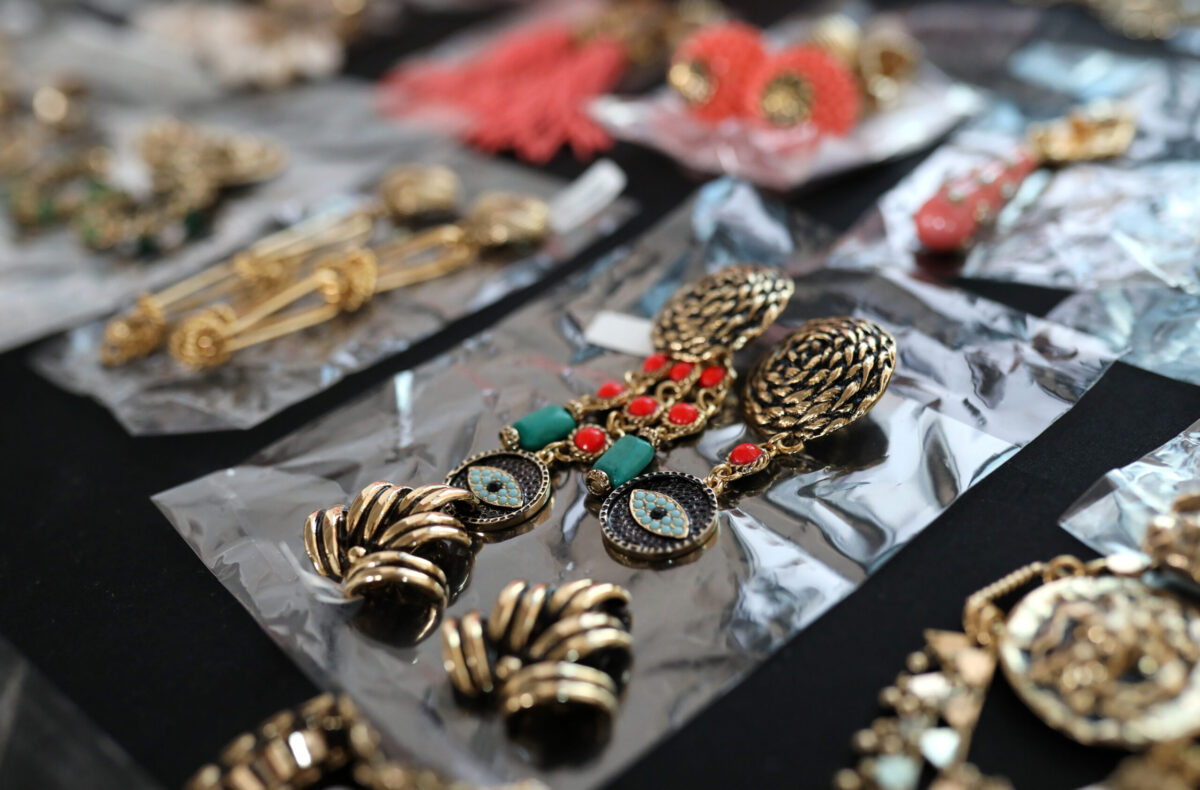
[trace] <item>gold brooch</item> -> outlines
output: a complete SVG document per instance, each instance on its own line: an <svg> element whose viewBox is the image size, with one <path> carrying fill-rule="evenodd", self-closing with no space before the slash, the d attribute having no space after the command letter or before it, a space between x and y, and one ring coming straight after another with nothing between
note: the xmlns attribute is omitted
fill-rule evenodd
<svg viewBox="0 0 1200 790"><path fill-rule="evenodd" d="M911 787L928 766L938 778L970 788L1010 788L1005 779L985 778L967 761L967 749L997 663L1017 695L1047 724L1083 744L1153 751L1145 758L1123 766L1124 781L1153 775L1159 783L1126 787L1166 787L1171 771L1187 769L1187 744L1200 729L1200 606L1191 598L1146 575L1178 574L1195 583L1200 530L1195 496L1179 499L1172 513L1155 519L1142 542L1146 557L1129 553L1087 562L1068 556L1026 565L969 597L964 608L964 633L927 631L925 650L910 655L907 670L881 694L881 703L894 713L854 736L854 747L864 755L857 769L839 772L834 785L841 790L868 790L896 786L896 780L912 777ZM1005 613L999 603L1024 590L1025 594Z"/></svg>

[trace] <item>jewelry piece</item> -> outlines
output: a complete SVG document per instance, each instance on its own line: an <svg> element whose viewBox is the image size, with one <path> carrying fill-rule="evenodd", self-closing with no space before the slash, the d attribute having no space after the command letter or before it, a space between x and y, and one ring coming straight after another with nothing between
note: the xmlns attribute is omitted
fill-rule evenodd
<svg viewBox="0 0 1200 790"><path fill-rule="evenodd" d="M106 199L115 194L104 185L108 162L108 151L101 146L70 151L62 156L34 165L11 181L8 191L8 206L14 220L23 231L29 232L63 220L68 220L84 205Z"/></svg>
<svg viewBox="0 0 1200 790"><path fill-rule="evenodd" d="M853 74L834 55L815 46L798 46L769 56L747 77L744 98L746 104L745 113L775 127L789 127L808 122L823 135L845 136L858 121L860 110L859 90Z"/></svg>
<svg viewBox="0 0 1200 790"><path fill-rule="evenodd" d="M924 248L933 252L960 252L970 245L981 227L992 223L1026 178L1038 167L1062 165L1075 162L1118 157L1128 149L1136 133L1136 121L1128 112L1113 104L1101 103L1078 110L1059 120L1030 126L1028 145L1018 150L1010 161L996 161L944 183L933 197L924 203L914 216L918 239Z"/></svg>
<svg viewBox="0 0 1200 790"><path fill-rule="evenodd" d="M185 319L170 337L169 349L174 358L191 368L204 369L224 365L236 351L323 323L344 312L356 312L377 294L446 276L474 262L484 253L541 244L549 232L549 206L535 198L505 193L486 193L478 198L464 220L372 247L357 246L327 255L309 275L240 311L224 303ZM317 305L294 307L315 297Z"/></svg>
<svg viewBox="0 0 1200 790"><path fill-rule="evenodd" d="M1179 743L1200 733L1200 610L1195 601L1160 583L1159 574L1179 575L1194 584L1200 564L1200 497L1184 497L1176 502L1173 512L1153 520L1142 543L1148 558L1130 552L1088 562L1068 556L1024 566L968 598L964 611L964 633L927 631L927 650L909 656L908 671L880 695L882 704L896 712L855 736L855 748L865 755L857 769L839 772L834 784L840 790L916 787L925 763L946 782L972 778L963 787L1010 787L1003 779L985 779L966 761L969 742L994 668L998 662L1013 690L1044 721L1080 743L1138 749L1163 745L1152 764L1157 771L1187 766ZM1034 585L1005 615L997 602ZM1127 766L1128 771L1149 770L1151 763ZM1166 783L1142 786L1171 787Z"/></svg>
<svg viewBox="0 0 1200 790"><path fill-rule="evenodd" d="M736 22L726 22L701 29L684 40L673 55L667 78L668 83L684 100L694 116L704 121L715 122L742 115L744 111L743 85L766 58L760 31L752 26Z"/></svg>
<svg viewBox="0 0 1200 790"><path fill-rule="evenodd" d="M369 4L367 0L268 0L255 5L194 3L188 2L148 8L136 17L134 25L155 37L187 50L215 73L220 81L231 87L276 90L296 82L328 78L342 67L345 47L358 33Z"/></svg>
<svg viewBox="0 0 1200 790"><path fill-rule="evenodd" d="M512 150L519 158L542 164L568 145L580 160L612 147L612 138L587 112L592 100L616 89L624 75L659 63L683 34L724 14L713 2L661 2L657 0L617 0L579 23L544 19L497 34L488 45L467 56L416 60L399 65L386 79L384 96L389 114L400 116L450 110L464 122L456 131L469 143L488 152ZM518 96L512 92L514 84L523 87Z"/></svg>
<svg viewBox="0 0 1200 790"><path fill-rule="evenodd" d="M295 708L281 711L267 720L257 730L239 735L222 751L218 762L204 766L185 784L185 790L300 790L330 782L363 790L476 790L473 786L447 780L428 770L418 769L388 760L380 749L381 736L345 695L322 694ZM527 780L492 790L544 790L544 786L537 781Z"/></svg>
<svg viewBox="0 0 1200 790"><path fill-rule="evenodd" d="M621 586L583 579L556 587L514 580L503 589L488 619L475 612L446 621L441 630L445 668L455 692L463 702L492 704L502 712L511 736L560 754L562 746L592 746L606 741L632 666L631 614L628 609L630 594Z"/></svg>
<svg viewBox="0 0 1200 790"><path fill-rule="evenodd" d="M77 149L87 146L94 135L87 106L88 85L75 77L62 77L37 88L31 96L25 98L6 80L7 74L0 78L0 176L14 176L36 166L45 159L48 150L60 158L68 156Z"/></svg>
<svg viewBox="0 0 1200 790"><path fill-rule="evenodd" d="M627 372L623 383L611 382L563 407L553 405L533 412L501 430L502 448L471 456L448 473L444 486L404 487L382 482L364 488L349 509L339 506L311 513L304 527L306 551L317 573L341 584L346 597L368 597L373 604L402 603L405 614L399 618L419 640L428 634L451 600L467 583L475 552L488 540L501 540L532 527L551 501L553 463L596 463L594 478L619 485L634 477L653 459L655 444L671 440L697 432L720 408L735 374L729 366L732 353L762 333L780 313L793 292L793 281L772 269L743 265L724 269L680 291L659 313L652 338L661 352L646 360L641 371ZM583 421L589 415L607 413L604 426ZM656 528L665 530L668 524L660 518Z"/></svg>
<svg viewBox="0 0 1200 790"><path fill-rule="evenodd" d="M731 483L763 471L777 457L804 452L806 443L839 430L866 415L886 390L896 363L895 342L891 335L871 321L849 318L828 318L809 321L789 336L758 366L746 387L743 404L748 423L770 438L761 444L743 443L732 449L725 462L714 467L703 480L675 472L650 473L622 482L606 498L599 514L606 546L629 561L654 562L674 558L706 545L716 532L718 501ZM603 465L598 462L588 476L589 489L598 494L604 492Z"/></svg>
<svg viewBox="0 0 1200 790"><path fill-rule="evenodd" d="M848 134L866 109L893 106L914 75L922 56L920 45L897 24L882 16L862 30L854 20L839 13L817 18L805 43L774 53L768 52L760 31L738 22L705 27L685 40L676 51L667 81L685 101L693 115L704 121L715 122L734 117L750 118L775 129L802 126L812 129L817 136Z"/></svg>
<svg viewBox="0 0 1200 790"><path fill-rule="evenodd" d="M158 293L141 295L132 309L108 322L99 354L104 365L121 365L158 350L180 318L220 299L234 299L233 306L250 307L298 279L305 266L315 260L321 253L364 244L373 233L377 217L386 217L398 227L451 212L459 200L460 183L454 172L442 166L404 165L391 169L381 181L376 204L336 214L321 214L259 240L229 260L213 266Z"/></svg>
<svg viewBox="0 0 1200 790"><path fill-rule="evenodd" d="M76 211L72 222L82 243L96 251L117 250L126 256L153 257L168 249L173 249L203 232L207 224L207 213L215 204L222 190L256 183L275 177L286 165L286 154L277 144L254 137L202 131L172 118L155 123L145 131L139 141L139 150L152 175L154 197L147 201L113 189L103 200L87 202Z"/></svg>
<svg viewBox="0 0 1200 790"><path fill-rule="evenodd" d="M548 406L524 416L500 431L504 451L473 457L448 480L452 485L469 486L484 479L480 465L494 467L514 478L549 480L553 464L592 464L585 481L590 492L601 497L617 488L621 497L635 493L625 485L649 466L659 448L702 431L724 404L735 377L731 356L767 329L783 309L795 289L792 280L772 268L743 265L729 266L678 291L655 318L652 339L656 352L636 370L562 406ZM712 533L716 508L712 493L697 480L684 475L655 475L638 490L646 506L638 516L627 508L610 516L608 501L600 512L606 542L631 550L630 532L640 541L648 543L646 559L669 560L704 546ZM525 518L499 495L487 505L497 517ZM493 462L505 457L505 465Z"/></svg>
<svg viewBox="0 0 1200 790"><path fill-rule="evenodd" d="M468 585L479 543L475 536L464 528L457 503L472 506L476 497L468 490L442 485L426 485L414 489L377 481L361 491L348 509L341 505L312 513L305 522L304 533L305 550L317 573L341 585L346 599L363 598L372 608L385 610L405 633L405 640L415 643L427 637L437 625L450 602Z"/></svg>

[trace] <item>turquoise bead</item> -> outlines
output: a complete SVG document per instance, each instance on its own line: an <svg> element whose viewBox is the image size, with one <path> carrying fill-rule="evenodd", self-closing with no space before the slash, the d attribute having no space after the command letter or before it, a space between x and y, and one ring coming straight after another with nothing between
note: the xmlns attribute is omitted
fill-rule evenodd
<svg viewBox="0 0 1200 790"><path fill-rule="evenodd" d="M520 448L532 452L541 449L550 443L566 439L575 428L575 420L563 406L551 405L530 413L516 421L512 426L518 431Z"/></svg>
<svg viewBox="0 0 1200 790"><path fill-rule="evenodd" d="M653 446L643 439L628 434L617 439L607 451L594 463L593 468L604 472L608 477L612 487L616 488L640 474L652 461L655 454Z"/></svg>

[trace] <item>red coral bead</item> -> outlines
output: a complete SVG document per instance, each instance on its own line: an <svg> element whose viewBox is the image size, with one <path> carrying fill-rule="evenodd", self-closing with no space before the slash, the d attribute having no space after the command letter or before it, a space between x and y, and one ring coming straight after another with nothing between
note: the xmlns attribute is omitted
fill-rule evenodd
<svg viewBox="0 0 1200 790"><path fill-rule="evenodd" d="M696 421L699 416L699 411L695 406L689 403L678 403L671 408L668 413L668 420L672 423L678 425L687 425Z"/></svg>
<svg viewBox="0 0 1200 790"><path fill-rule="evenodd" d="M669 377L672 381L677 382L681 381L686 378L692 371L694 367L693 363L683 362L677 362L672 367L669 373Z"/></svg>
<svg viewBox="0 0 1200 790"><path fill-rule="evenodd" d="M714 387L724 379L726 372L724 368L719 366L713 366L705 369L700 376L699 383L701 387L706 388Z"/></svg>
<svg viewBox="0 0 1200 790"><path fill-rule="evenodd" d="M743 466L751 464L758 460L762 456L763 452L759 446L751 443L744 443L735 447L730 453L728 457L730 463L736 466Z"/></svg>
<svg viewBox="0 0 1200 790"><path fill-rule="evenodd" d="M668 358L662 354L653 354L645 359L643 366L643 372L650 373L656 372L662 369L668 363Z"/></svg>
<svg viewBox="0 0 1200 790"><path fill-rule="evenodd" d="M597 391L597 396L606 399L616 397L625 391L625 387L620 382L614 381L610 381L601 385Z"/></svg>
<svg viewBox="0 0 1200 790"><path fill-rule="evenodd" d="M587 426L578 430L574 437L574 445L581 451L588 454L595 454L604 448L607 441L607 436L605 432L599 428L592 426Z"/></svg>
<svg viewBox="0 0 1200 790"><path fill-rule="evenodd" d="M627 408L629 413L634 416L641 417L648 416L654 413L658 408L658 403L653 397L647 396L639 396L631 401Z"/></svg>

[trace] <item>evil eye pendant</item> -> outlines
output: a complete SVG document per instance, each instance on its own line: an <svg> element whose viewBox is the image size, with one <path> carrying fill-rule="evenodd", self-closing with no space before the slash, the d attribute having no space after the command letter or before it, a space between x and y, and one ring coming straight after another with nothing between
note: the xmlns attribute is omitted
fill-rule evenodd
<svg viewBox="0 0 1200 790"><path fill-rule="evenodd" d="M551 479L549 468L533 454L518 450L497 450L483 453L469 458L447 476L447 484L470 491L476 500L474 508L458 516L465 526L484 532L504 530L526 522L538 514L548 502L551 494Z"/></svg>
<svg viewBox="0 0 1200 790"><path fill-rule="evenodd" d="M639 476L618 487L604 501L599 515L606 548L619 560L649 564L675 560L707 546L716 531L718 505L714 491L696 476L674 472L658 472Z"/></svg>

